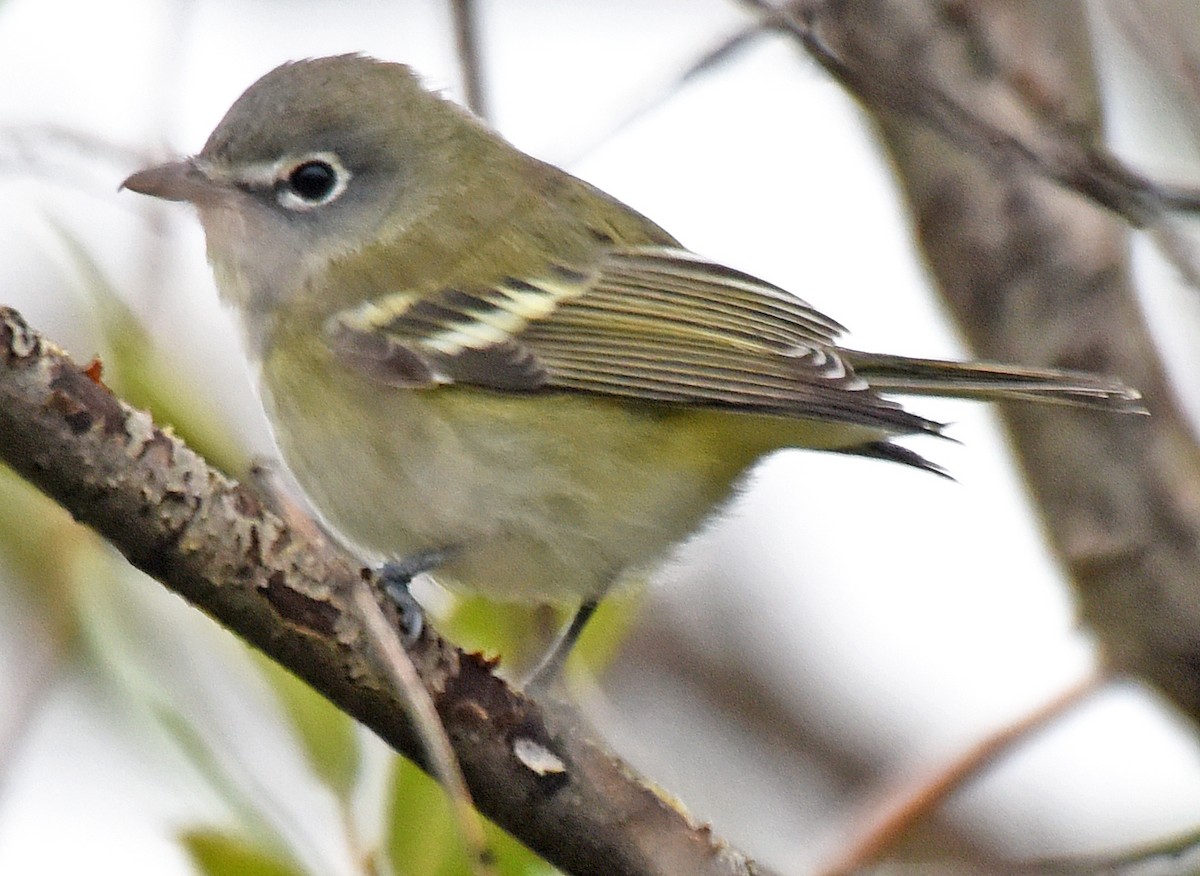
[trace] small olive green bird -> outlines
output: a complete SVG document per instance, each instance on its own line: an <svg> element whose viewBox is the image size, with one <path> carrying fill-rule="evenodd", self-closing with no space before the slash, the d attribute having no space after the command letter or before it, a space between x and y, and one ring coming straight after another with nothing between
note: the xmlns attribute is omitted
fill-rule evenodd
<svg viewBox="0 0 1200 876"><path fill-rule="evenodd" d="M497 598L575 604L581 611L545 665L555 672L597 601L625 576L652 568L728 501L739 479L763 456L781 448L807 448L878 457L935 468L889 439L911 433L940 434L940 425L903 409L879 392L1055 402L1124 411L1139 410L1137 393L1115 380L1065 371L914 359L853 351L836 346L843 327L779 287L692 253L647 218L572 175L520 152L458 106L426 90L408 67L354 54L286 63L257 80L233 105L197 156L134 173L123 185L134 191L197 206L221 297L239 313L281 455L316 508L339 535L370 558L402 558L403 569L431 571L439 581Z"/></svg>

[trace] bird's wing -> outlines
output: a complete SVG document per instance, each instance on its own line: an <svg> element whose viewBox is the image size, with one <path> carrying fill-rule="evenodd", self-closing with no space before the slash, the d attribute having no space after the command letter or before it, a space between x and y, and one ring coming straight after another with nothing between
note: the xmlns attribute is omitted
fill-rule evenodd
<svg viewBox="0 0 1200 876"><path fill-rule="evenodd" d="M335 315L326 326L331 346L341 361L389 385L418 388L457 383L510 391L564 390L597 393L637 400L727 408L751 412L858 423L893 431L936 431L935 425L874 394L844 361L833 344L843 327L780 288L677 248L646 246L610 249L587 268L553 264L536 276L507 278L486 288L444 289L432 294L396 293Z"/></svg>

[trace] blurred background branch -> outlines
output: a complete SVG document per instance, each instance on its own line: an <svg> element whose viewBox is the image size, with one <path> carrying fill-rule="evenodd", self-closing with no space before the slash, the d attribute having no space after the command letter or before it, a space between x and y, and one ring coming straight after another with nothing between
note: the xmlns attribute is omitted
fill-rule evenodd
<svg viewBox="0 0 1200 876"><path fill-rule="evenodd" d="M1142 390L1153 415L1149 420L1050 415L1025 407L1005 411L1012 440L1049 535L1070 570L1085 620L1100 638L1113 667L1151 682L1200 723L1200 590L1194 585L1200 564L1200 463L1191 428L1178 408L1140 311L1128 264L1128 222L1140 221L1142 195L1153 195L1153 186L1110 187L1073 160L1056 187L1044 185L1047 169L976 149L931 123L931 115L896 103L880 84L902 82L910 99L962 106L1016 142L1033 131L1047 131L1081 156L1094 155L1102 130L1090 47L1077 26L1084 10L1069 4L1020 3L930 4L883 2L823 5L814 11L813 27L853 76L847 78L875 120L912 206L915 228L940 289L976 352L985 358L1074 367L1121 375ZM1137 176L1121 172L1118 180L1136 181ZM1091 201L1120 212L1123 221Z"/></svg>

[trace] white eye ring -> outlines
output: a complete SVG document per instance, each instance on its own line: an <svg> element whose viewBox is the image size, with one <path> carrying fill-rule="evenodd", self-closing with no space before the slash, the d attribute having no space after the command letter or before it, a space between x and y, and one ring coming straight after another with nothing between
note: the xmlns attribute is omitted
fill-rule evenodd
<svg viewBox="0 0 1200 876"><path fill-rule="evenodd" d="M281 206L294 211L307 211L336 200L347 188L351 175L335 154L322 152L305 156L301 159L290 161L280 167L275 178L276 197Z"/></svg>

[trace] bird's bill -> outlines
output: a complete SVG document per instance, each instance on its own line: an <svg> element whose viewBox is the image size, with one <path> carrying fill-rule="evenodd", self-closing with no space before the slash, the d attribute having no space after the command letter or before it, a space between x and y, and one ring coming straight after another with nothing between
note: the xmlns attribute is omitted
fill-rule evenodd
<svg viewBox="0 0 1200 876"><path fill-rule="evenodd" d="M166 163L135 172L123 181L120 188L166 200L198 203L211 199L220 187L195 158L189 158Z"/></svg>

